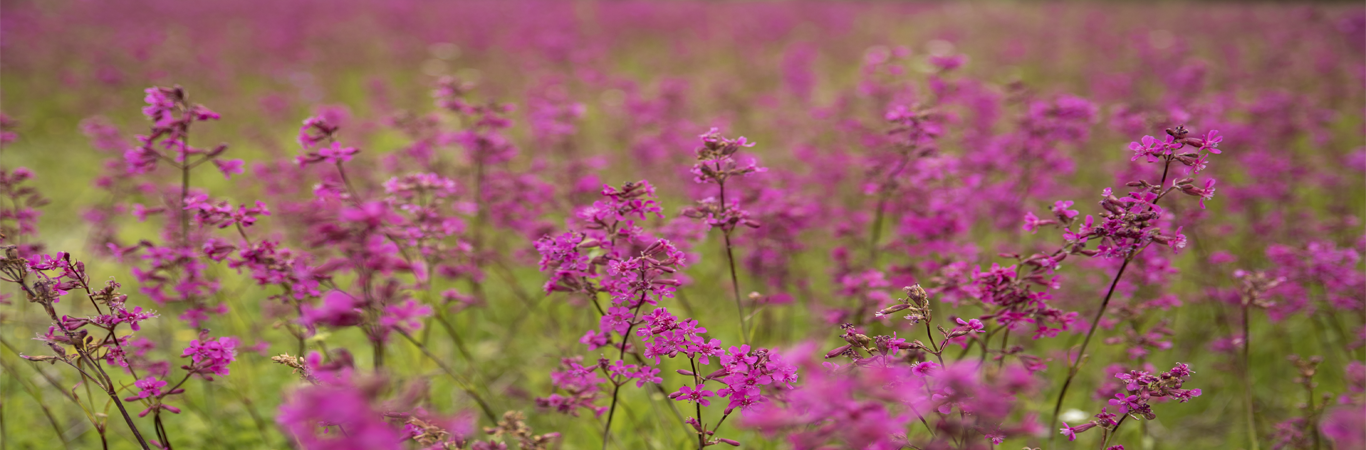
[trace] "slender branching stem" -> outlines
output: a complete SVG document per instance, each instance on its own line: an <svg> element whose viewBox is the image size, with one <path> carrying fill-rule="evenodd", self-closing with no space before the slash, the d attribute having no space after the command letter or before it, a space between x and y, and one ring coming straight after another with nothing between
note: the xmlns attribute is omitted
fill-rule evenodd
<svg viewBox="0 0 1366 450"><path fill-rule="evenodd" d="M164 424L160 416L160 412L159 410L154 413L154 424L161 438L161 446L166 450L174 450L169 440L169 436Z"/></svg>
<svg viewBox="0 0 1366 450"><path fill-rule="evenodd" d="M462 339L461 339L453 326L443 313L437 313L434 316L450 336L455 344L457 349L466 360L468 362L473 362L473 358L466 347Z"/></svg>
<svg viewBox="0 0 1366 450"><path fill-rule="evenodd" d="M885 216L885 211L895 179L904 170L910 159L910 155L915 147L905 150L895 168L887 176L878 190L879 197L876 206L874 218L870 226L869 257L870 264L875 268L878 264L879 242L881 238L882 226Z"/></svg>
<svg viewBox="0 0 1366 450"><path fill-rule="evenodd" d="M924 321L927 335L929 339L932 346L933 351L941 367L945 365L942 358L942 351L937 344L934 339L933 334L930 327L930 321Z"/></svg>
<svg viewBox="0 0 1366 450"><path fill-rule="evenodd" d="M701 376L696 365L695 357L690 355L689 360L694 380L694 387L696 388L702 384L701 380ZM701 406L701 402L694 402L696 413L697 427L703 427ZM706 446L705 434L699 430L695 430L698 436L698 449L701 450Z"/></svg>
<svg viewBox="0 0 1366 450"><path fill-rule="evenodd" d="M497 423L498 419L489 405L471 386L471 385L441 360L431 353L427 346L413 338L410 334L401 329L394 330L415 346L429 359L435 363L449 376L456 381L460 388L468 394L480 407L485 416L493 423Z"/></svg>
<svg viewBox="0 0 1366 450"><path fill-rule="evenodd" d="M1080 363L1084 356L1086 349L1098 326L1114 293L1118 283L1130 262L1137 253L1136 252L1125 259L1114 277L1100 307L1091 322L1090 327L1074 359L1068 353L1069 361L1068 374L1058 395L1053 412L1049 429L1055 429L1057 424L1059 413L1069 387L1079 371ZM1050 448L1057 437L1050 434Z"/></svg>
<svg viewBox="0 0 1366 450"><path fill-rule="evenodd" d="M190 176L191 166L189 162L188 147L188 129L181 145L187 151L182 155L183 159L179 165L181 172L181 182L180 203L176 206L179 211L179 217L182 241L183 248L190 248L189 223L189 212L185 207L190 187Z"/></svg>
<svg viewBox="0 0 1366 450"><path fill-rule="evenodd" d="M745 316L744 309L739 291L738 279L736 269L729 232L723 234L728 262L733 294L740 322L743 341L745 345L749 345L749 330Z"/></svg>
<svg viewBox="0 0 1366 450"><path fill-rule="evenodd" d="M1125 414L1120 419L1113 428L1106 435L1101 447L1101 450L1107 450L1109 441L1117 434L1120 426L1124 423L1128 416L1129 415Z"/></svg>
<svg viewBox="0 0 1366 450"><path fill-rule="evenodd" d="M1241 305L1243 341L1242 356L1243 365L1242 376L1242 384L1245 409L1245 415L1249 448L1253 450L1259 450L1258 434L1256 429L1254 405L1251 389L1251 380L1249 372L1252 368L1250 358L1249 309L1250 303L1245 298Z"/></svg>
<svg viewBox="0 0 1366 450"><path fill-rule="evenodd" d="M385 354L384 343L381 339L373 338L371 340L373 351L373 369L377 372L383 369Z"/></svg>
<svg viewBox="0 0 1366 450"><path fill-rule="evenodd" d="M1000 358L998 361L998 370L1002 368L1004 364L1006 352L1011 331L1009 327L1002 327L1006 329L1005 330L1003 335L1003 339L1001 345L1001 353Z"/></svg>
<svg viewBox="0 0 1366 450"><path fill-rule="evenodd" d="M686 420L673 402L666 402L672 412L681 425L687 425ZM628 352L638 364L642 366L646 365L644 358L640 355L639 351L634 349ZM662 396L666 397L670 394L658 383L648 383ZM593 296L587 295L597 309L600 317L605 315Z"/></svg>
<svg viewBox="0 0 1366 450"><path fill-rule="evenodd" d="M626 348L633 329L637 322L636 318L639 310L645 303L647 292L642 290L641 298L637 300L637 304L633 311L633 316L623 337L620 346L618 360L623 360L626 352ZM613 380L614 385L608 418L604 426L602 448L605 450L609 441L611 427L618 399L619 390L622 385Z"/></svg>
<svg viewBox="0 0 1366 450"><path fill-rule="evenodd" d="M740 323L742 340L745 345L749 345L749 331L739 290L738 279L730 235L733 228L723 230L723 236L730 274L732 291ZM726 201L725 186L724 181L717 181L720 189L719 200L722 208L728 208Z"/></svg>
<svg viewBox="0 0 1366 450"><path fill-rule="evenodd" d="M60 425L35 389L19 377L16 370L2 359L0 359L0 364L10 376L11 375L24 390L36 403L48 421L64 448L71 448L64 434ZM58 391L63 391L59 387Z"/></svg>

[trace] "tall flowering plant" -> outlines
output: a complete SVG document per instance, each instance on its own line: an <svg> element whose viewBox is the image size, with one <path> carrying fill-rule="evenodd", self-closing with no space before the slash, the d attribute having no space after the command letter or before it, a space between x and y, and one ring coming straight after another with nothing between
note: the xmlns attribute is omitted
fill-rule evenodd
<svg viewBox="0 0 1366 450"><path fill-rule="evenodd" d="M783 364L777 354L767 349L752 349L747 345L726 350L718 339L704 337L708 330L691 319L679 319L658 303L674 296L680 270L686 266L687 256L666 239L649 240L639 222L649 213L662 217L648 182L627 182L620 188L604 186L601 200L577 213L580 231L571 231L555 237L547 236L537 241L542 270L552 274L545 287L546 293L561 291L585 295L600 313L598 330L589 330L580 341L591 351L605 347L611 349L594 364L584 364L582 357L566 358L551 378L556 392L536 401L541 407L576 415L579 409L587 409L599 416L607 412L602 445L607 445L621 387L634 380L637 388L650 384L663 393L659 366L663 359L688 358L689 369L678 371L692 380L667 396L673 400L694 403L696 416L682 421L697 435L699 448L721 443L739 444L714 434L735 409L745 409L764 402L763 386L789 386L796 377L795 367ZM718 396L729 401L721 420L710 426L702 422L702 408ZM605 383L611 386L611 402L606 408L597 404ZM600 293L611 299L605 311L597 301ZM721 368L713 372L702 372L714 360ZM723 387L709 390L708 382ZM647 304L654 308L641 313Z"/></svg>
<svg viewBox="0 0 1366 450"><path fill-rule="evenodd" d="M700 136L702 143L695 151L697 161L690 170L694 182L717 185L718 195L699 200L696 205L685 209L681 215L702 221L713 229L719 229L722 235L730 271L732 292L741 326L742 339L747 345L750 340L750 331L741 297L731 236L739 224L756 229L761 224L749 218L749 213L740 206L738 197L734 192L728 201L726 193L726 183L734 178L766 172L766 168L759 166L756 158L736 156L740 149L755 146L743 136L736 139L730 139L723 136L717 128L712 128L709 132Z"/></svg>
<svg viewBox="0 0 1366 450"><path fill-rule="evenodd" d="M1086 349L1104 315L1117 286L1125 271L1141 252L1153 244L1169 247L1172 251L1179 251L1187 246L1187 239L1179 225L1173 230L1163 225L1172 219L1158 203L1169 194L1178 192L1199 198L1201 206L1215 194L1215 179L1207 178L1201 187L1196 180L1196 175L1206 168L1210 155L1222 153L1218 146L1222 140L1217 131L1211 131L1202 137L1193 135L1181 126L1166 129L1167 137L1163 142L1148 135L1128 146L1135 153L1131 161L1142 159L1149 163L1162 162L1162 176L1156 183L1141 178L1125 184L1133 190L1123 197L1117 197L1109 187L1102 191L1100 223L1091 215L1079 220L1078 212L1066 209L1070 202L1057 202L1054 209L1055 220L1040 220L1031 213L1025 217L1026 230L1041 225L1056 226L1063 230L1063 246L1051 254L1038 254L1034 258L1055 264L1070 254L1098 257L1121 262L1074 358L1069 355L1069 369L1056 402L1052 421L1056 424L1058 413L1071 383L1077 374ZM1173 162L1184 167L1185 176L1171 177ZM1086 248L1091 241L1097 241L1095 249Z"/></svg>

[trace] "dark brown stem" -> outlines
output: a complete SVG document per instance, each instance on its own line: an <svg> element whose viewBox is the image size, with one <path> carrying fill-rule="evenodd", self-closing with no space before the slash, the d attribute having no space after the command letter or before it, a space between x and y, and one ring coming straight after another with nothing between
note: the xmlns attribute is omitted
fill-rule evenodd
<svg viewBox="0 0 1366 450"><path fill-rule="evenodd" d="M1090 327L1074 360L1069 361L1068 375L1064 382L1055 404L1049 429L1055 429L1058 421L1059 412L1069 387L1079 370L1080 363L1087 347L1115 291L1117 284L1134 255L1130 255L1123 262L1112 281L1099 309L1091 322ZM1052 448L1056 437L1050 432L1049 448ZM1067 357L1071 358L1070 351Z"/></svg>
<svg viewBox="0 0 1366 450"><path fill-rule="evenodd" d="M1128 414L1121 416L1121 418L1116 424L1114 428L1109 431L1104 440L1101 447L1101 450L1107 450L1109 441L1118 433L1118 429L1127 418Z"/></svg>
<svg viewBox="0 0 1366 450"><path fill-rule="evenodd" d="M942 350L938 346L934 339L930 326L930 321L924 321L927 335L932 345L932 348L936 357L939 363L942 368L944 364L942 357Z"/></svg>
<svg viewBox="0 0 1366 450"><path fill-rule="evenodd" d="M621 384L617 384L613 379L614 386L612 394L612 399L609 411L609 415L605 424L604 427L602 442L602 449L606 450L609 442L611 426L618 399L618 395Z"/></svg>
<svg viewBox="0 0 1366 450"><path fill-rule="evenodd" d="M641 297L633 311L633 316L628 328L624 334L620 346L618 360L623 360L626 350L631 332L636 324L639 309L644 305L647 291L642 290ZM612 401L609 410L609 415L604 427L602 448L605 450L609 440L611 427L617 403L619 389L621 385L612 380L615 386L613 390Z"/></svg>
<svg viewBox="0 0 1366 450"><path fill-rule="evenodd" d="M151 450L120 399L114 387L112 380L102 368L89 354L82 344L73 346L81 357L81 361L89 361L99 376L98 381L105 392L118 408L126 423L144 450ZM82 342L58 318L50 304L43 304L51 319L67 335L71 342ZM29 296L35 294L24 282L20 281L20 285ZM84 377L93 378L81 369L77 367Z"/></svg>
<svg viewBox="0 0 1366 450"><path fill-rule="evenodd" d="M681 413L672 401L667 401L666 403L680 424L687 425L686 421ZM643 366L647 364L638 351L633 350L629 352L638 365ZM670 394L658 383L649 383L661 396L666 397ZM594 305L598 307L599 317L606 315L593 297L590 294L588 299L593 300Z"/></svg>
<svg viewBox="0 0 1366 450"><path fill-rule="evenodd" d="M160 410L154 413L154 423L159 435L161 438L161 445L166 450L173 450L172 444L169 441L169 437L164 425L160 417Z"/></svg>
<svg viewBox="0 0 1366 450"><path fill-rule="evenodd" d="M1171 159L1167 159L1165 163L1162 177L1158 187L1159 190L1165 188L1165 181L1168 175L1171 161Z"/></svg>
<svg viewBox="0 0 1366 450"><path fill-rule="evenodd" d="M1318 412L1314 404L1314 385L1310 379L1305 385L1308 395L1308 403L1307 426L1311 431L1313 438L1314 446L1314 450L1319 450L1321 447L1318 422L1319 421Z"/></svg>
<svg viewBox="0 0 1366 450"><path fill-rule="evenodd" d="M1249 300L1244 298L1241 306L1243 339L1242 358L1243 362L1242 379L1243 394L1245 405L1245 414L1248 437L1250 444L1249 449L1254 450L1259 450L1258 435L1256 428L1254 408L1249 371L1251 370L1250 352L1249 317Z"/></svg>
<svg viewBox="0 0 1366 450"><path fill-rule="evenodd" d="M695 388L701 385L701 376L696 365L694 356L689 356L690 366L694 379L694 386ZM699 427L703 427L701 406L701 402L694 402L695 406L697 423ZM701 450L706 447L705 433L698 431L698 449Z"/></svg>

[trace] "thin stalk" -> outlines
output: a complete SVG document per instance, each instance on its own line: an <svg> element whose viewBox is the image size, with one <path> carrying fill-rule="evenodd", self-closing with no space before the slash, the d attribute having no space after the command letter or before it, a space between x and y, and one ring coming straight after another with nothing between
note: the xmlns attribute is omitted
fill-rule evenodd
<svg viewBox="0 0 1366 450"><path fill-rule="evenodd" d="M457 382L462 390L466 392L480 407L482 411L491 422L496 424L498 420L490 407L481 396L476 393L469 384L442 361L430 352L430 350L422 343L416 340L404 330L400 329L394 330L415 346L426 356L435 363L449 376Z"/></svg>
<svg viewBox="0 0 1366 450"><path fill-rule="evenodd" d="M729 271L732 284L732 289L735 302L739 316L743 341L745 345L749 345L749 331L742 302L739 291L737 275L730 237L728 232L723 234L727 256L729 264Z"/></svg>
<svg viewBox="0 0 1366 450"><path fill-rule="evenodd" d="M977 339L981 352L978 367L980 368L985 366L989 351L989 343L996 330L995 329L985 334L985 336L979 336Z"/></svg>
<svg viewBox="0 0 1366 450"><path fill-rule="evenodd" d="M126 423L144 450L150 450L149 446L137 427L120 399L114 387L112 380L99 364L93 359L82 345L74 346L81 358L74 367L85 377L99 383L101 387L118 408ZM61 324L50 304L43 304L52 320L57 323L72 342L80 342L71 331ZM98 378L86 373L80 366L88 360L99 376ZM28 295L34 295L33 291L26 284L21 282L21 286Z"/></svg>
<svg viewBox="0 0 1366 450"><path fill-rule="evenodd" d="M1249 372L1251 368L1250 355L1249 314L1248 315L1249 302L1245 300L1241 304L1242 320L1243 342L1242 357L1244 366L1242 372L1243 395L1245 404L1245 416L1249 441L1251 450L1259 450L1258 435L1255 422L1253 398L1251 391L1251 384Z"/></svg>
<svg viewBox="0 0 1366 450"><path fill-rule="evenodd" d="M13 366L6 363L2 365L9 375L13 376L20 386L32 397L39 407L61 442L64 448L70 448L69 443L64 435L60 425L47 406L41 399L34 387L30 386L18 376ZM0 363L4 363L1 359Z"/></svg>
<svg viewBox="0 0 1366 450"><path fill-rule="evenodd" d="M612 394L612 400L610 405L609 414L604 426L602 444L602 449L606 450L610 437L610 431L618 399L618 395L621 384L617 384L614 380L614 388Z"/></svg>
<svg viewBox="0 0 1366 450"><path fill-rule="evenodd" d="M1140 252L1147 247L1143 247L1126 257L1112 281L1099 309L1093 319L1087 334L1078 352L1075 360L1069 361L1069 371L1055 404L1049 429L1056 429L1061 406L1065 398L1067 391L1079 370L1080 363L1085 354L1086 349L1111 299L1117 285L1129 263ZM1158 185L1159 192L1165 187L1165 181L1169 174L1169 170L1172 159L1168 158L1165 162L1161 179ZM1057 435L1050 433L1049 447L1053 447ZM1158 198L1152 201L1155 205L1166 192L1161 192ZM1253 450L1257 450L1254 439Z"/></svg>
<svg viewBox="0 0 1366 450"><path fill-rule="evenodd" d="M471 355L464 345L463 341L459 336L450 322L445 317L443 313L439 313L434 315L437 321L440 323L450 336L454 342L458 350L468 363L472 363L473 359Z"/></svg>
<svg viewBox="0 0 1366 450"><path fill-rule="evenodd" d="M385 356L384 343L379 339L372 339L373 357L373 370L377 372L381 370L383 366Z"/></svg>
<svg viewBox="0 0 1366 450"><path fill-rule="evenodd" d="M1113 429L1106 435L1105 439L1102 444L1101 449L1102 450L1108 449L1108 444L1111 438L1113 438L1118 432L1119 427L1123 424L1125 420L1129 416L1126 414L1118 421Z"/></svg>
<svg viewBox="0 0 1366 450"><path fill-rule="evenodd" d="M483 230L486 219L486 206L483 200L485 171L483 157L476 157L475 165L474 198L476 212L471 230L471 247L473 258L472 263L477 264L483 261ZM485 294L481 282L476 281L474 277L470 275L467 279L470 285L471 293L478 299L485 299Z"/></svg>
<svg viewBox="0 0 1366 450"><path fill-rule="evenodd" d="M188 160L188 154L184 154L184 160L180 164L182 179L181 187L180 204L177 206L180 211L179 217L181 228L183 248L190 248L189 225L189 212L185 207L185 203L187 198L190 185L190 171L191 167ZM188 149L188 134L182 144Z"/></svg>
<svg viewBox="0 0 1366 450"><path fill-rule="evenodd" d="M1005 360L1005 354L1008 344L1011 329L1009 327L1005 327L1005 331L1003 337L1001 345L1001 357L998 361L998 370L1002 368Z"/></svg>
<svg viewBox="0 0 1366 450"><path fill-rule="evenodd" d="M602 449L606 450L609 440L611 427L618 399L618 395L621 384L617 384L613 379L614 386L611 404L609 410L609 415L604 426ZM641 298L633 311L633 316L632 320L623 336L619 352L618 360L624 360L626 349L631 332L636 324L636 317L640 308L645 304L646 291L641 291Z"/></svg>
<svg viewBox="0 0 1366 450"><path fill-rule="evenodd" d="M915 150L913 147L905 152L895 168L888 175L879 188L879 196L874 219L870 227L869 256L871 265L877 267L878 251L878 244L881 238L882 223L885 217L885 210L890 192L890 188L894 178L902 172L909 161L910 157L910 152Z"/></svg>
<svg viewBox="0 0 1366 450"><path fill-rule="evenodd" d="M1308 425L1310 430L1312 430L1314 446L1314 450L1320 450L1321 446L1319 427L1318 425L1319 415L1314 404L1314 393L1313 384L1305 384L1308 392Z"/></svg>
<svg viewBox="0 0 1366 450"><path fill-rule="evenodd" d="M1077 373L1085 351L1107 308L1119 281L1134 255L1130 255L1123 262L1112 281L1099 309L1091 322L1089 329L1078 352L1075 360L1069 361L1068 375L1058 396L1053 412L1049 429L1055 429L1058 421L1059 412L1068 390ZM1051 449L1056 438L1051 432L1049 441Z"/></svg>
<svg viewBox="0 0 1366 450"><path fill-rule="evenodd" d="M165 428L164 424L160 417L160 411L157 411L154 415L154 423L159 435L161 436L161 444L165 450L173 450L172 444L170 442L168 433Z"/></svg>
<svg viewBox="0 0 1366 450"><path fill-rule="evenodd" d="M942 351L938 346L934 339L930 326L930 321L924 321L927 335L932 345L933 350L936 357L939 362L941 367L943 367L944 363L941 355Z"/></svg>
<svg viewBox="0 0 1366 450"><path fill-rule="evenodd" d="M267 431L267 426L254 405L249 398L242 394L238 391L245 408L253 420L265 444L269 444L271 440Z"/></svg>
<svg viewBox="0 0 1366 450"><path fill-rule="evenodd" d="M738 320L740 320L742 340L745 345L749 345L749 331L739 290L735 260L733 254L732 245L729 234L731 230L723 230L723 235L726 253L729 265L729 272L732 283L732 290L738 313ZM727 207L724 181L718 182L720 191L719 200L723 209Z"/></svg>
<svg viewBox="0 0 1366 450"><path fill-rule="evenodd" d="M687 425L686 421L674 402L669 401L665 402L681 425ZM638 351L633 350L630 353L635 361L641 366L648 365ZM663 388L661 384L657 383L647 383L651 386L662 396L667 397L670 393ZM598 308L599 317L604 316L605 314L592 296L587 296Z"/></svg>
<svg viewBox="0 0 1366 450"><path fill-rule="evenodd" d="M691 317L695 317L697 316L687 298L685 290L680 287L675 289L675 296L679 301L685 312Z"/></svg>
<svg viewBox="0 0 1366 450"><path fill-rule="evenodd" d="M80 405L80 400L76 397L61 387L61 383L46 372L39 370L33 371L45 379L44 380L56 390L68 399ZM0 345L9 350L17 356L21 353L6 341L1 335L0 337ZM8 370L12 373L17 373L17 371L11 367ZM0 358L0 364L3 364L3 360Z"/></svg>
<svg viewBox="0 0 1366 450"><path fill-rule="evenodd" d="M887 201L885 193L879 195L874 218L870 227L869 252L869 260L874 267L877 267L878 249L878 243L881 238L881 233L882 223L884 219L886 203Z"/></svg>
<svg viewBox="0 0 1366 450"><path fill-rule="evenodd" d="M701 386L700 374L696 366L694 356L690 356L690 367L691 367L694 379L694 388ZM695 406L697 423L699 427L704 427L702 420L701 402L694 402ZM698 449L701 450L706 447L705 434L698 430Z"/></svg>

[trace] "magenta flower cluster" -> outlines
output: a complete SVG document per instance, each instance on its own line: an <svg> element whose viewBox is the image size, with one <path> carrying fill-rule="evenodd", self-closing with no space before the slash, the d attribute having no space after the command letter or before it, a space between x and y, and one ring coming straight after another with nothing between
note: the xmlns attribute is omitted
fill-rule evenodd
<svg viewBox="0 0 1366 450"><path fill-rule="evenodd" d="M845 2L327 2L9 2L0 7L7 112L0 118L0 391L0 440L19 448L246 448L463 450L753 447L948 450L1189 447L1338 449L1366 447L1366 282L1365 191L1366 11L1352 5L1195 5L1137 10L1102 4L964 6ZM90 149L70 148L71 130L87 136Z"/></svg>

